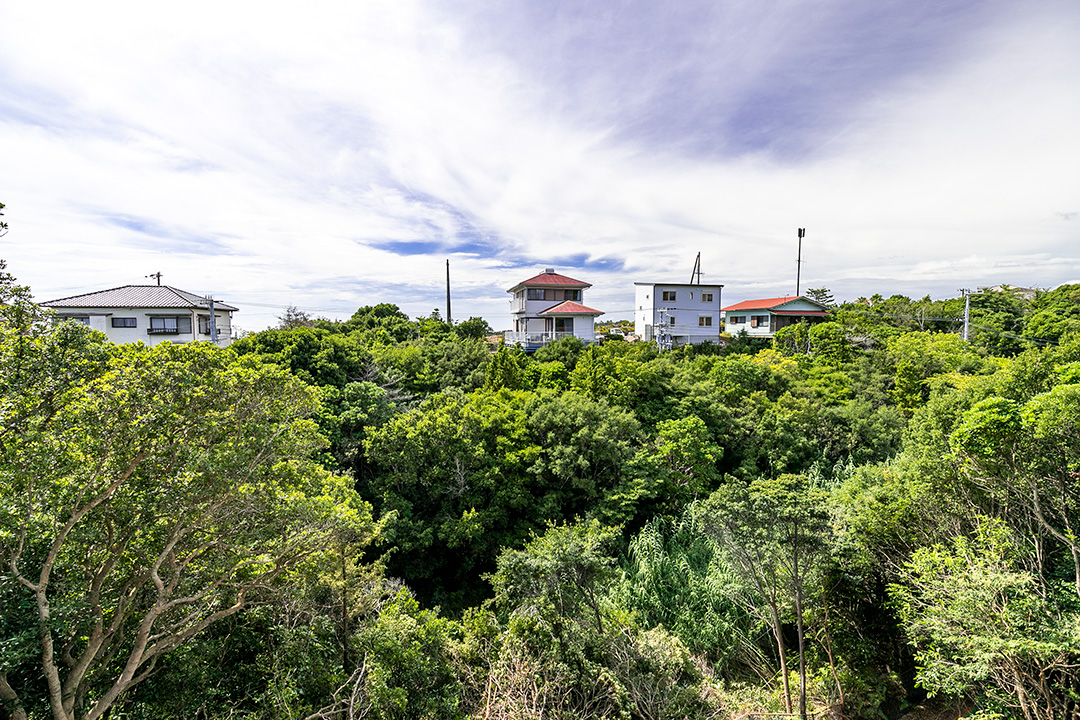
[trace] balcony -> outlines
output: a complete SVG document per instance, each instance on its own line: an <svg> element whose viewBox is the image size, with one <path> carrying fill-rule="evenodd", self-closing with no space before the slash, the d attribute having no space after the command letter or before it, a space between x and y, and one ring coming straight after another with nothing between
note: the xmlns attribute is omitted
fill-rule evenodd
<svg viewBox="0 0 1080 720"><path fill-rule="evenodd" d="M520 332L506 331L504 335L504 342L508 345L516 345L527 351L537 349L549 343L568 337L577 337L587 344L593 342L594 338L591 334L587 336L583 334L572 332L558 332L554 331L544 332Z"/></svg>

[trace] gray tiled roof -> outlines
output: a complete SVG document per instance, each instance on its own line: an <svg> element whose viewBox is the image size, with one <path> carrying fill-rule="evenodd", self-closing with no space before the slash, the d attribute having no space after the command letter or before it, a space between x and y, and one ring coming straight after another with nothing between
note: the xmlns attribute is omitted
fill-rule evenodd
<svg viewBox="0 0 1080 720"><path fill-rule="evenodd" d="M129 285L121 287L58 299L41 303L42 306L53 308L198 308L208 309L210 303L203 297L165 285ZM215 309L234 311L239 309L219 301L215 301Z"/></svg>

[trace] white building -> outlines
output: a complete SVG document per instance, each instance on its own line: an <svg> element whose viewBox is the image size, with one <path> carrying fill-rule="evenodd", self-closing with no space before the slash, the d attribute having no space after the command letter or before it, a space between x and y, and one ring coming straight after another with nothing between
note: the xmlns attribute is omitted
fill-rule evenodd
<svg viewBox="0 0 1080 720"><path fill-rule="evenodd" d="M642 283L635 283L635 333L644 341L651 342L655 340L661 329L666 330L674 346L718 342L721 329L721 296L723 284Z"/></svg>
<svg viewBox="0 0 1080 720"><path fill-rule="evenodd" d="M750 337L771 338L782 328L800 322L814 323L826 320L830 315L828 306L804 296L787 296L787 297L747 300L724 308L726 326L729 333L735 335L743 331Z"/></svg>
<svg viewBox="0 0 1080 720"><path fill-rule="evenodd" d="M165 285L130 285L41 303L45 307L53 309L59 319L78 321L104 333L113 343L143 342L151 346L164 341L179 343L198 341L211 341L211 331L216 331L217 345L226 346L232 341L232 315L238 309L222 302L213 301L214 322L211 324L211 300Z"/></svg>
<svg viewBox="0 0 1080 720"><path fill-rule="evenodd" d="M507 291L512 295L511 304L512 330L504 334L506 344L516 344L527 350L534 350L550 342L565 337L577 337L587 343L595 341L595 318L604 313L582 304L584 290L592 285L554 272L554 268L546 268L544 272L518 283Z"/></svg>

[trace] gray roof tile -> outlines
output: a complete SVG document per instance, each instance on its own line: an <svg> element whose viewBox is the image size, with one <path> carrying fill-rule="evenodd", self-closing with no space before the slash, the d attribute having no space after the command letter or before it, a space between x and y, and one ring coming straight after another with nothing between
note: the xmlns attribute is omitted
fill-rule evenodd
<svg viewBox="0 0 1080 720"><path fill-rule="evenodd" d="M58 299L41 303L42 306L53 308L201 308L208 309L210 303L203 297L165 285L129 285L121 287ZM227 311L236 311L238 308L219 301L215 301L215 308Z"/></svg>

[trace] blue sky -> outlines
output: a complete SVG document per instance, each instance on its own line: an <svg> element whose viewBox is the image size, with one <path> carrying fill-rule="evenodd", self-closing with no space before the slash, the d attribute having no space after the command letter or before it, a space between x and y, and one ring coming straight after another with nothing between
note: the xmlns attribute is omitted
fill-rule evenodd
<svg viewBox="0 0 1080 720"><path fill-rule="evenodd" d="M841 300L875 293L954 296L958 288L1001 283L1042 287L1080 281L1080 10L1076 2L853 2L571 2L509 0L454 3L401 0L288 4L196 1L173 6L139 2L0 4L0 198L12 231L0 241L0 255L41 300L146 280L152 271L183 290L212 294L241 308L236 324L253 331L271 324L287 304L342 318L361 305L393 301L414 316L442 305L446 258L452 262L455 317L484 316L498 329L509 325L506 288L547 266L594 284L584 300L614 318L630 317L634 281L686 281L699 251L705 281L725 283L725 302L793 292L797 227L805 227L803 287L829 286Z"/></svg>

